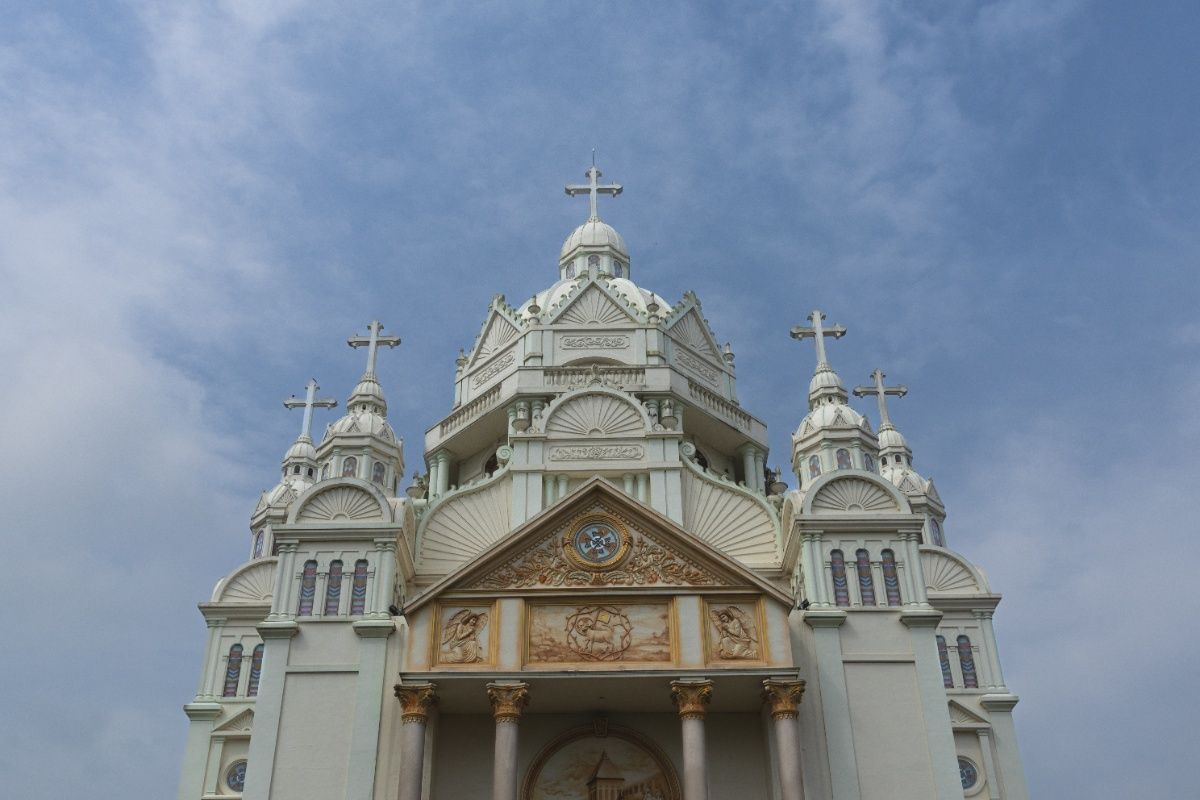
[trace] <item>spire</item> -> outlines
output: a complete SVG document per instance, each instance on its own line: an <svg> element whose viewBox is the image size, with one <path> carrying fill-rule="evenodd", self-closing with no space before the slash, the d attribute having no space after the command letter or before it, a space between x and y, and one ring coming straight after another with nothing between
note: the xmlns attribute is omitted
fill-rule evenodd
<svg viewBox="0 0 1200 800"><path fill-rule="evenodd" d="M818 309L813 311L807 318L812 322L812 326L794 326L790 332L792 338L802 341L809 338L814 339L817 352L817 364L810 386L809 398L810 410L824 399L845 404L849 398L839 378L827 361L824 337L840 338L846 334L847 329L841 325L824 326L825 315Z"/></svg>
<svg viewBox="0 0 1200 800"><path fill-rule="evenodd" d="M594 278L603 275L619 278L629 278L629 254L623 238L615 229L601 220L598 211L598 196L605 193L614 197L624 191L620 184L600 184L601 171L595 166L593 153L593 165L584 173L588 180L588 184L570 184L565 187L566 194L571 197L586 194L589 199L589 218L567 237L560 252L559 270L561 280L574 279L588 275Z"/></svg>
<svg viewBox="0 0 1200 800"><path fill-rule="evenodd" d="M368 325L369 336L354 335L347 340L348 345L353 348L367 347L367 360L366 369L348 401L348 408L353 411L359 406L364 405L382 415L386 415L386 401L376 376L376 364L378 348L382 346L393 348L400 345L401 339L397 336L382 336L383 324L376 320Z"/></svg>

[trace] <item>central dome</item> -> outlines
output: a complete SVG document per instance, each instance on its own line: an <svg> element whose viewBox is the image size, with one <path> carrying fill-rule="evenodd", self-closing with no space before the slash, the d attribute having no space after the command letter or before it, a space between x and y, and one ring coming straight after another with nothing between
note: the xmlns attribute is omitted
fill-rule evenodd
<svg viewBox="0 0 1200 800"><path fill-rule="evenodd" d="M610 248L623 257L628 258L628 251L623 237L611 226L597 218L593 218L578 226L565 240L560 255L560 260L567 259L577 250L581 248Z"/></svg>

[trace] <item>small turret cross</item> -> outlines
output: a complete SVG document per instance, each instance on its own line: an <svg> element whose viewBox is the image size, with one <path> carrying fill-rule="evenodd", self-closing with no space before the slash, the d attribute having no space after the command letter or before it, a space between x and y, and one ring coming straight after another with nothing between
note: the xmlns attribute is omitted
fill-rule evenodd
<svg viewBox="0 0 1200 800"><path fill-rule="evenodd" d="M812 337L815 341L817 352L818 366L827 365L824 337L840 338L846 334L847 329L841 325L823 326L825 315L819 310L815 310L807 317L812 323L812 327L796 326L791 329L790 335L799 341Z"/></svg>
<svg viewBox="0 0 1200 800"><path fill-rule="evenodd" d="M871 375L873 382L873 386L858 386L854 388L853 394L858 397L873 395L877 397L878 407L881 420L881 428L885 426L892 426L887 408L886 395L901 397L907 394L907 386L901 385L888 387L884 385L885 374L879 369L875 369Z"/></svg>
<svg viewBox="0 0 1200 800"><path fill-rule="evenodd" d="M351 336L347 341L351 348L368 347L368 354L366 375L374 376L375 372L377 351L379 346L395 347L401 344L401 339L397 336L381 336L380 333L383 329L383 324L378 321L373 321L368 325L369 336Z"/></svg>
<svg viewBox="0 0 1200 800"><path fill-rule="evenodd" d="M320 386L315 379L310 379L306 387L306 396L303 400L294 395L283 401L283 405L289 409L303 407L304 411L302 425L301 438L310 438L313 408L333 408L337 406L337 401L332 398L317 399L315 395Z"/></svg>
<svg viewBox="0 0 1200 800"><path fill-rule="evenodd" d="M597 181L602 174L594 164L584 173L590 182L586 185L566 185L565 190L567 195L573 197L577 195L587 193L590 197L590 213L589 220L598 220L597 198L599 194L609 194L615 196L621 193L623 189L621 185L615 184L600 185Z"/></svg>

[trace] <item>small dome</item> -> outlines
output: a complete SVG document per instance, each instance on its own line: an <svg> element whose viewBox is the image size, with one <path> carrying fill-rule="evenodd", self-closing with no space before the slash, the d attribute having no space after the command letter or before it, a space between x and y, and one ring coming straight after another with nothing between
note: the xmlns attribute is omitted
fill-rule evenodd
<svg viewBox="0 0 1200 800"><path fill-rule="evenodd" d="M648 312L647 306L652 302L658 303L659 308L656 313L663 318L671 312L671 304L662 297L651 291L640 288L630 280L622 278L607 278L607 286L620 295L624 295L635 308L644 313ZM580 281L586 279L585 278L564 279L557 282L549 288L538 293L534 297L542 313L555 310L576 287ZM530 301L526 301L518 310L519 316L524 317L528 315Z"/></svg>
<svg viewBox="0 0 1200 800"><path fill-rule="evenodd" d="M382 388L372 374L368 373L357 384L348 401L348 407L352 408L359 404L364 403L379 407L385 412L387 407Z"/></svg>
<svg viewBox="0 0 1200 800"><path fill-rule="evenodd" d="M918 495L925 494L927 490L927 481L908 465L896 464L894 456L888 458L888 464L883 467L881 458L880 476L889 481L901 491L908 495Z"/></svg>
<svg viewBox="0 0 1200 800"><path fill-rule="evenodd" d="M610 247L628 260L628 251L623 237L611 226L598 219L589 219L573 231L564 242L560 255L560 260L566 258L577 249L581 247Z"/></svg>
<svg viewBox="0 0 1200 800"><path fill-rule="evenodd" d="M326 440L332 435L349 434L374 435L390 442L396 442L394 430L382 415L373 411L360 411L354 410L342 417L330 425L325 435Z"/></svg>
<svg viewBox="0 0 1200 800"><path fill-rule="evenodd" d="M284 456L284 461L298 460L315 461L316 457L316 452L311 439L305 435L296 440Z"/></svg>
<svg viewBox="0 0 1200 800"><path fill-rule="evenodd" d="M881 452L888 450L897 450L907 452L909 451L909 447L904 437L898 430L891 426L882 426L878 434L879 447Z"/></svg>
<svg viewBox="0 0 1200 800"><path fill-rule="evenodd" d="M863 428L864 417L848 405L834 402L820 404L807 415L801 423L796 433L797 437L807 437L823 429L838 428Z"/></svg>
<svg viewBox="0 0 1200 800"><path fill-rule="evenodd" d="M810 396L822 391L831 389L836 390L840 390L841 394L845 395L845 389L837 373L831 367L825 366L823 368L819 367L812 377L809 390Z"/></svg>

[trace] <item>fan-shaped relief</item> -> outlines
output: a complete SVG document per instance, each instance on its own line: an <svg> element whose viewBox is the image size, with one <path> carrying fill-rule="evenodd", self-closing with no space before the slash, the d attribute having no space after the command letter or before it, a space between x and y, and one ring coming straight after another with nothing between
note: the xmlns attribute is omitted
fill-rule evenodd
<svg viewBox="0 0 1200 800"><path fill-rule="evenodd" d="M630 436L643 434L646 428L643 416L630 401L610 394L592 393L565 400L556 408L551 411L544 430L550 436L577 438Z"/></svg>
<svg viewBox="0 0 1200 800"><path fill-rule="evenodd" d="M630 314L619 306L613 299L597 286L592 285L566 307L554 322L585 326L618 324L634 321Z"/></svg>
<svg viewBox="0 0 1200 800"><path fill-rule="evenodd" d="M436 504L425 516L418 538L418 571L427 574L445 574L467 561L508 534L511 529L511 477L504 473L495 480L482 484L477 488L452 495Z"/></svg>
<svg viewBox="0 0 1200 800"><path fill-rule="evenodd" d="M761 566L777 562L779 556L776 519L761 503L734 487L723 485L685 468L682 474L684 527L709 545L747 564Z"/></svg>
<svg viewBox="0 0 1200 800"><path fill-rule="evenodd" d="M476 348L473 364L478 364L489 359L512 343L519 335L518 329L508 320L498 313L493 313Z"/></svg>
<svg viewBox="0 0 1200 800"><path fill-rule="evenodd" d="M703 322L695 311L691 311L678 320L670 329L669 334L678 341L700 354L711 357L717 357L717 353L712 340Z"/></svg>
<svg viewBox="0 0 1200 800"><path fill-rule="evenodd" d="M226 578L215 588L211 601L216 602L248 604L270 603L273 597L277 558L272 557L258 559L240 568Z"/></svg>
<svg viewBox="0 0 1200 800"><path fill-rule="evenodd" d="M324 491L307 501L296 517L296 522L357 522L384 519L383 511L377 498L363 489L351 486L341 486Z"/></svg>
<svg viewBox="0 0 1200 800"><path fill-rule="evenodd" d="M832 480L819 488L811 501L810 508L812 513L849 513L900 512L902 508L893 495L875 482L860 477L846 477Z"/></svg>
<svg viewBox="0 0 1200 800"><path fill-rule="evenodd" d="M957 594L986 594L990 591L978 575L965 563L942 550L921 548L921 564L927 590L934 593Z"/></svg>

